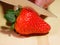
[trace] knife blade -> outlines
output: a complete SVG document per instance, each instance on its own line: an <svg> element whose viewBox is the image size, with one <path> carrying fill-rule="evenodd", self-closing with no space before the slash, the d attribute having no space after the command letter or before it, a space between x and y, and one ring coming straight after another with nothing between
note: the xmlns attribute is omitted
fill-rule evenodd
<svg viewBox="0 0 60 45"><path fill-rule="evenodd" d="M0 0L1 1L2 1L9 4L16 6L19 5L23 7L26 6L33 8L39 15L41 14L46 16L53 17L57 17L57 16L50 12L41 7L40 7L33 3L27 0L17 0L19 1L15 0Z"/></svg>

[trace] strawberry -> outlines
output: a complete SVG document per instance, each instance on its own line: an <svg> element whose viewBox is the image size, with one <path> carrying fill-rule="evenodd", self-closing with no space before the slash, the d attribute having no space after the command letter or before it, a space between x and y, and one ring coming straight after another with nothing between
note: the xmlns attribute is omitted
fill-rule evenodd
<svg viewBox="0 0 60 45"><path fill-rule="evenodd" d="M29 34L35 34L33 33L38 34L43 34L48 33L50 29L50 25L45 22L41 17L39 17L38 13L34 11L34 10L30 8L25 7L23 8L22 9L19 15L16 20L14 27L17 33L18 32L20 34L28 35Z"/></svg>

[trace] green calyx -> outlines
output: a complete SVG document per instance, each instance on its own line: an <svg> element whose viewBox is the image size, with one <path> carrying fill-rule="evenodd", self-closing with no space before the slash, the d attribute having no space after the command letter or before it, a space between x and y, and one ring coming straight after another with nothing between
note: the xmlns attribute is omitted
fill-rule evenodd
<svg viewBox="0 0 60 45"><path fill-rule="evenodd" d="M11 23L14 23L16 18L15 17L15 11L11 9L9 9L4 16L7 21Z"/></svg>
<svg viewBox="0 0 60 45"><path fill-rule="evenodd" d="M11 23L11 27L10 25L11 29L14 29L14 24L16 20L16 19L20 12L22 8L19 8L19 9L15 11L12 9L7 10L5 16L4 14L4 18L8 21L7 22Z"/></svg>

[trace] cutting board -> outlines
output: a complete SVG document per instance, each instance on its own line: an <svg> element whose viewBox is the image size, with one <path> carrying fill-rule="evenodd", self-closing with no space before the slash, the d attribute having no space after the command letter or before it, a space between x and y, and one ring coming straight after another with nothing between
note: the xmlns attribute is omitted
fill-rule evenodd
<svg viewBox="0 0 60 45"><path fill-rule="evenodd" d="M50 11L55 15L57 16L57 18L53 17L48 17L44 20L49 24L50 24L51 28L51 30L48 35L40 36L35 36L24 38L18 37L12 36L14 35L9 36L8 34L0 33L0 45L59 45L60 43L60 29L59 31L60 27L60 11L59 7L60 9L59 3L60 5L60 0L55 0L55 2L50 5L49 10ZM5 22L7 21L3 18L3 16L4 15L3 10L1 4L0 5L0 26L6 26Z"/></svg>

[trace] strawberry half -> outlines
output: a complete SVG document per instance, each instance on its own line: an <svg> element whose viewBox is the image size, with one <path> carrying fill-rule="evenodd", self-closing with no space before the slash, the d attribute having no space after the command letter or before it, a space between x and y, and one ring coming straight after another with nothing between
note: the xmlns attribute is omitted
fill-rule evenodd
<svg viewBox="0 0 60 45"><path fill-rule="evenodd" d="M15 25L16 26L14 26L16 31L20 34L28 35L29 34L34 34L32 33L39 34L37 33L41 34L44 34L49 32L50 28L49 24L48 24L40 17L39 17L38 13L36 13L33 9L24 7L21 11L19 15L16 20Z"/></svg>

